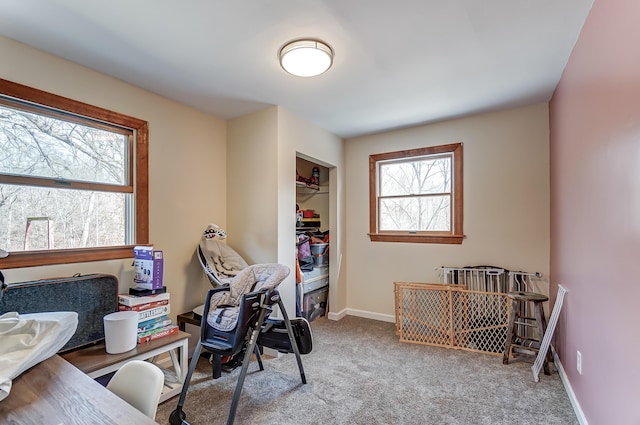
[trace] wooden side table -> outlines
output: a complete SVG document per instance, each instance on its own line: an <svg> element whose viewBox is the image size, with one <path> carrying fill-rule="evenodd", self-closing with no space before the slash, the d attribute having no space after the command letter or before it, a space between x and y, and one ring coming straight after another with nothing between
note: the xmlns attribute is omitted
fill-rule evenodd
<svg viewBox="0 0 640 425"><path fill-rule="evenodd" d="M180 331L185 332L186 330L186 324L194 325L199 327L201 324L201 315L197 314L192 311L184 313L177 315L177 322Z"/></svg>
<svg viewBox="0 0 640 425"><path fill-rule="evenodd" d="M65 359L90 377L95 379L116 371L125 363L132 360L146 360L164 353L169 353L173 364L174 371L179 382L163 390L160 401L164 401L180 393L186 375L188 364L188 339L191 335L181 331L175 334L142 344L137 344L135 348L127 352L116 354L106 354L105 344L101 343L85 348L60 355ZM176 355L175 349L179 350L179 356Z"/></svg>

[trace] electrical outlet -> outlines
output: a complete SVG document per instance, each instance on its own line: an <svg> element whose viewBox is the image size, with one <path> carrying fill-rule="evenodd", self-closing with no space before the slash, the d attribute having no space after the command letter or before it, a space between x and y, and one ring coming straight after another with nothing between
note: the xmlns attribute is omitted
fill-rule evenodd
<svg viewBox="0 0 640 425"><path fill-rule="evenodd" d="M582 356L580 351L577 351L577 361L576 365L578 373L581 374L582 374Z"/></svg>

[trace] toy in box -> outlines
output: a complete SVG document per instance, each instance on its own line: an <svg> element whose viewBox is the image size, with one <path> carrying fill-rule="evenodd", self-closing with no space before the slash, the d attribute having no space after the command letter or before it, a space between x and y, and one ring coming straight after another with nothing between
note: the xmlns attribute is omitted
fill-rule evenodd
<svg viewBox="0 0 640 425"><path fill-rule="evenodd" d="M157 289L163 287L163 252L160 250L154 250L152 246L136 246L134 249L134 283L137 287L145 289Z"/></svg>

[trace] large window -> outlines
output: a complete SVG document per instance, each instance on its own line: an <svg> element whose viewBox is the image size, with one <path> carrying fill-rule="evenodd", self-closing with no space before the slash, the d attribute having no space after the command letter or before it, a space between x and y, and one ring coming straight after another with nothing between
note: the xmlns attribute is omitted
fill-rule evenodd
<svg viewBox="0 0 640 425"><path fill-rule="evenodd" d="M137 119L0 79L0 247L10 252L10 256L2 260L2 268L77 262L132 257L132 245L148 242L147 135L147 123Z"/></svg>
<svg viewBox="0 0 640 425"><path fill-rule="evenodd" d="M462 143L370 155L370 240L375 241L461 244L463 237Z"/></svg>

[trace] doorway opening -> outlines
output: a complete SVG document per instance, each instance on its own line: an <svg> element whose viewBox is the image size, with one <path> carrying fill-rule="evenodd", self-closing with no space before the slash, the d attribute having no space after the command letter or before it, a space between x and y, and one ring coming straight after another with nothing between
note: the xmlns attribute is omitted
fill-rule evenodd
<svg viewBox="0 0 640 425"><path fill-rule="evenodd" d="M329 277L330 273L329 251L331 244L330 197L329 168L310 159L296 156L296 233L297 255L296 292L296 314L300 317L305 317L308 321L312 321L319 317L325 316L328 312Z"/></svg>

